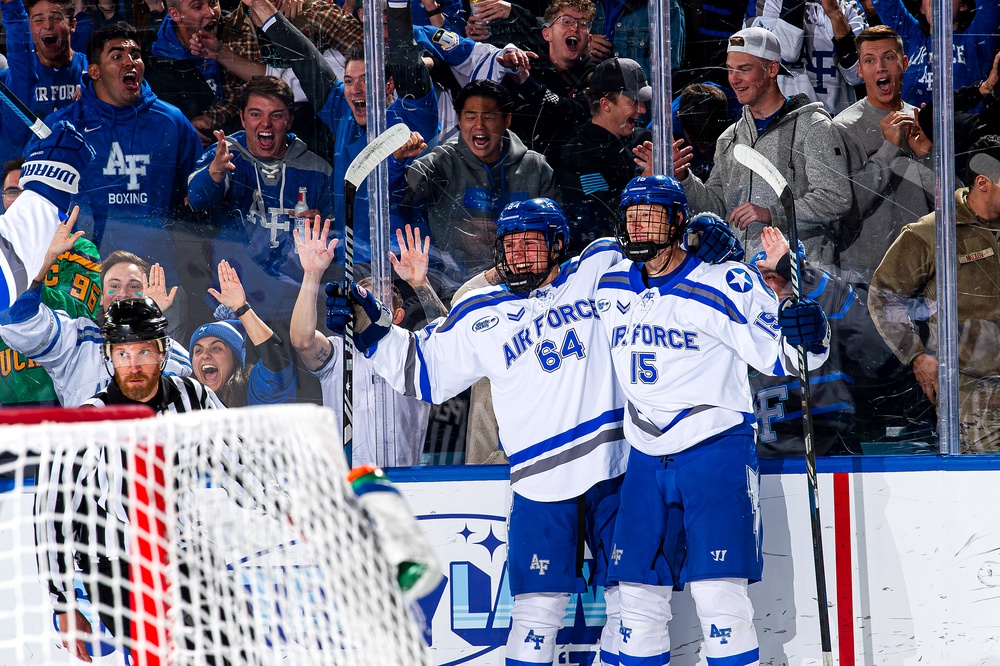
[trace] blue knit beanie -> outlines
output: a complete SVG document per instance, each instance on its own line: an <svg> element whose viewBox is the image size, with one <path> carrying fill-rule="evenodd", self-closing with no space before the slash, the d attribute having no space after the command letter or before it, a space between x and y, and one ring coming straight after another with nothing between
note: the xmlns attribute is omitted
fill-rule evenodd
<svg viewBox="0 0 1000 666"><path fill-rule="evenodd" d="M207 337L215 337L223 341L232 351L235 357L242 366L245 362L246 353L245 348L245 330L241 322L237 320L228 320L203 324L193 334L190 342L189 351L193 351L195 344L200 340Z"/></svg>

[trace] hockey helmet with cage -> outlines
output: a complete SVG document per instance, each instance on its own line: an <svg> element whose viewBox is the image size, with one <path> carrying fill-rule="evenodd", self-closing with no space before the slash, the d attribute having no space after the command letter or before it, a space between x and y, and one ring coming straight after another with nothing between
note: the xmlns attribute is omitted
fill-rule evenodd
<svg viewBox="0 0 1000 666"><path fill-rule="evenodd" d="M103 340L102 350L106 360L111 360L111 345L148 341L157 341L160 350L164 355L164 363L169 346L169 339L167 331L167 320L154 300L148 297L115 301L110 304L106 311L100 328Z"/></svg>
<svg viewBox="0 0 1000 666"><path fill-rule="evenodd" d="M536 198L512 203L505 207L497 221L494 257L498 273L512 293L525 294L540 286L554 266L560 264L564 261L570 234L569 224L559 205L549 198ZM542 272L515 273L508 262L503 240L507 235L535 230L544 234L548 251L547 268Z"/></svg>
<svg viewBox="0 0 1000 666"><path fill-rule="evenodd" d="M680 183L674 177L663 175L635 177L622 191L620 202L620 209L616 225L616 237L624 255L635 262L644 262L653 258L663 249L672 245L681 237L688 218L688 208L686 195ZM667 219L673 228L665 242L643 241L634 243L629 236L626 219L626 212L629 207L644 204L658 204L666 209Z"/></svg>

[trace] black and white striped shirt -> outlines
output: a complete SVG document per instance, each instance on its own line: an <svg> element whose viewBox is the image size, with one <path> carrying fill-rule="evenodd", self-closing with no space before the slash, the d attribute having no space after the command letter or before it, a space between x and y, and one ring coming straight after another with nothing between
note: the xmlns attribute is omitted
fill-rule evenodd
<svg viewBox="0 0 1000 666"><path fill-rule="evenodd" d="M67 521L56 518L36 521L36 538L45 548L40 549L39 562L41 573L48 578L50 596L56 612L64 611L67 599L72 597L74 567L69 560L70 552L85 575L94 567L100 568L126 555L126 527L128 523L126 455L124 450L102 446L94 450L82 446L55 460L47 470L40 470L39 474L47 474L48 481L36 489L36 515L63 516L68 509L73 518ZM82 404L95 407L130 404L146 404L158 414L183 413L206 409L226 409L224 405L212 390L191 377L169 376L163 375L156 395L147 404L125 397L115 382ZM70 491L55 491L59 486Z"/></svg>
<svg viewBox="0 0 1000 666"><path fill-rule="evenodd" d="M224 405L213 391L193 378L170 375L163 375L160 379L160 387L153 399L144 403L130 399L123 394L116 383L112 382L103 390L84 402L82 406L104 407L109 405L146 404L158 414L171 413L183 413L206 409L225 409Z"/></svg>

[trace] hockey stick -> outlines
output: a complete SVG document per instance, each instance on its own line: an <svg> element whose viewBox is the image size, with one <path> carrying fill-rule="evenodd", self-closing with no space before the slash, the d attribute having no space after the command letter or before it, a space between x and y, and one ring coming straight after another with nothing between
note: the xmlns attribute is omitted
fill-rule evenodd
<svg viewBox="0 0 1000 666"><path fill-rule="evenodd" d="M0 98L28 127L39 139L44 139L50 135L51 131L49 127L39 118L0 80Z"/></svg>
<svg viewBox="0 0 1000 666"><path fill-rule="evenodd" d="M811 407L811 395L805 345L798 346L798 360L801 385L803 423L807 474L809 487L809 504L820 627L821 646L824 666L833 666L833 660L822 535L821 530L816 461L814 428ZM799 243L793 196L786 180L768 159L748 146L740 144L734 147L734 156L738 162L765 180L778 196L788 222L791 251L792 270L791 275L793 298L797 301L802 299L801 260L796 249Z"/></svg>
<svg viewBox="0 0 1000 666"><path fill-rule="evenodd" d="M345 175L344 189L345 199L345 295L350 290L353 279L353 262L354 242L353 238L354 216L354 202L359 187L375 168L408 141L410 134L409 128L403 122L388 128L372 140L351 162ZM351 327L347 326L344 335L344 371L343 444L345 448L351 446L353 441L353 369L354 347Z"/></svg>

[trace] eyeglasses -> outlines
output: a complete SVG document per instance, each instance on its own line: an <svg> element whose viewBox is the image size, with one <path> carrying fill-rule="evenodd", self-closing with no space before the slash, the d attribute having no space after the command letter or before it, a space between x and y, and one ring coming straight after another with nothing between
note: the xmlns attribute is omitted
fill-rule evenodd
<svg viewBox="0 0 1000 666"><path fill-rule="evenodd" d="M21 194L23 190L17 187L11 187L3 190L2 193L3 198L10 199L15 198Z"/></svg>
<svg viewBox="0 0 1000 666"><path fill-rule="evenodd" d="M563 15L554 19L549 25L560 25L566 28L570 28L574 26L578 27L582 31L588 31L592 28L593 21L589 19L576 19L567 15Z"/></svg>

